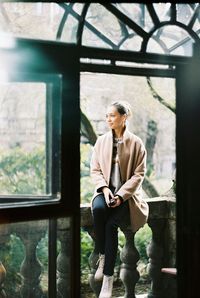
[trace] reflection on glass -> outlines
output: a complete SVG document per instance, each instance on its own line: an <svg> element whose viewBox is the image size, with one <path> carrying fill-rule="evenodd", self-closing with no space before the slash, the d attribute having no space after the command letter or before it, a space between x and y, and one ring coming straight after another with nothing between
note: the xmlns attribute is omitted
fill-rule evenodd
<svg viewBox="0 0 200 298"><path fill-rule="evenodd" d="M0 289L4 283L4 290L7 297L23 298L48 297L49 293L52 296L51 284L49 282L51 273L51 282L56 284L57 288L55 297L70 297L70 293L71 289L70 284L71 265L70 258L72 241L71 228L71 223L70 218L59 218L55 224L56 229L52 229L48 220L44 220L24 222L0 225L0 268L1 272L5 272L6 276L0 275ZM49 247L50 247L52 257L52 250L55 249L55 254L53 259L49 260L50 254ZM53 239L55 245L49 246L49 240ZM53 268L52 264L55 264L56 272L52 272ZM48 268L51 264L52 268Z"/></svg>
<svg viewBox="0 0 200 298"><path fill-rule="evenodd" d="M1 83L0 86L0 147L0 194L23 194L40 195L46 193L46 107L46 85L42 83Z"/></svg>

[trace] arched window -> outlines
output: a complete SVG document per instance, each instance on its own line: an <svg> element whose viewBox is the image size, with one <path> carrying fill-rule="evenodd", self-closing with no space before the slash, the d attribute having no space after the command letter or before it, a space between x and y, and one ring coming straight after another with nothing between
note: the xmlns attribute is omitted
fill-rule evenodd
<svg viewBox="0 0 200 298"><path fill-rule="evenodd" d="M160 53L168 55L175 55L192 56L192 43L200 43L200 19L199 15L200 7L200 3L190 3L186 4L172 3L109 3L105 4L95 3L44 3L38 2L20 3L8 3L4 2L0 4L0 13L1 17L0 26L0 31L7 33L11 33L15 36L41 39L48 40L59 40L63 42L76 44L82 46L120 50L145 53Z"/></svg>

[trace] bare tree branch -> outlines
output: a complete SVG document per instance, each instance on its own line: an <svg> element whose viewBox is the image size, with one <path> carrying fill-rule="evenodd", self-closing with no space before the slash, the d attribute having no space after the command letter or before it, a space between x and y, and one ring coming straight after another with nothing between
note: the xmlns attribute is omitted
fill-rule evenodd
<svg viewBox="0 0 200 298"><path fill-rule="evenodd" d="M166 102L167 101L158 94L153 86L152 82L150 78L151 77L146 77L147 81L147 83L154 98L159 101L159 102L170 110L174 113L176 113L176 111L175 107Z"/></svg>
<svg viewBox="0 0 200 298"><path fill-rule="evenodd" d="M81 135L85 137L91 145L94 145L96 141L97 137L97 136L91 124L91 123L83 112L81 110Z"/></svg>

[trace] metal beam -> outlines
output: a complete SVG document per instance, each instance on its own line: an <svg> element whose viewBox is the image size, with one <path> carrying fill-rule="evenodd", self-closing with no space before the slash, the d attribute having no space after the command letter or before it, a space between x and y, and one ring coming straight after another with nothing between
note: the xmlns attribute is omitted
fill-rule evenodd
<svg viewBox="0 0 200 298"><path fill-rule="evenodd" d="M97 59L103 59L115 61L127 61L132 62L145 63L171 65L175 65L186 64L190 62L191 61L191 57L187 57L175 55L170 55L149 53L145 53L129 51L119 50L106 49L102 49L91 47L82 46L81 48L80 46L80 57L82 58Z"/></svg>
<svg viewBox="0 0 200 298"><path fill-rule="evenodd" d="M85 63L81 63L80 66L80 71L87 72L104 73L122 75L130 75L141 76L160 77L168 77L172 78L175 77L175 69L164 69L144 68L130 67L111 65L90 64Z"/></svg>

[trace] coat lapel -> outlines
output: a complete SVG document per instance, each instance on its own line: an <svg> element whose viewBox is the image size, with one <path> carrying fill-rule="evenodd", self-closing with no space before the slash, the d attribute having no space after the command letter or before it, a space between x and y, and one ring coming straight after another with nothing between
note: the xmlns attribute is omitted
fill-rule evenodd
<svg viewBox="0 0 200 298"><path fill-rule="evenodd" d="M107 155L105 159L105 170L104 172L105 178L109 184L110 179L112 163L112 159L113 145L113 136L112 131L110 131L107 133L105 145L104 152L108 154Z"/></svg>
<svg viewBox="0 0 200 298"><path fill-rule="evenodd" d="M127 129L124 131L123 138L122 142L118 144L118 152L120 168L121 173L122 183L124 183L127 179L128 174L127 171L127 166L129 161L130 155L130 148L129 144L130 142L130 138L128 130Z"/></svg>

